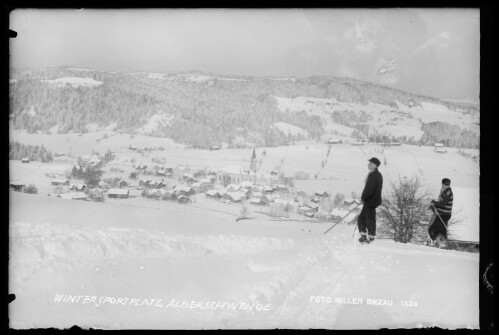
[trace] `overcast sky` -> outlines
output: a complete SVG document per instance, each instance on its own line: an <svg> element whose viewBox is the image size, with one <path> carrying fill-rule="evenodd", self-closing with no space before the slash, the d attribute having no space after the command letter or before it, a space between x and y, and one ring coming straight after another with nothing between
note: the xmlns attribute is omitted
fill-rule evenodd
<svg viewBox="0 0 499 335"><path fill-rule="evenodd" d="M477 101L479 96L480 38L480 18L478 9L314 9L244 10L204 9L200 10L155 9L151 10L69 10L17 9L10 14L10 28L19 34L10 44L11 66L16 68L33 67L52 67L64 65L112 71L137 71L160 72L197 70L209 73L223 74L291 76L330 75L360 79L416 93L451 99L471 98Z"/></svg>

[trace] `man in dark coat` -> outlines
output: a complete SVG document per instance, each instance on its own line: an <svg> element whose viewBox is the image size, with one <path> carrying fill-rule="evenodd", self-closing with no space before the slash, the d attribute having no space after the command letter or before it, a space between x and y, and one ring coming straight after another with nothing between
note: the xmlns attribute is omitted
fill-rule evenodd
<svg viewBox="0 0 499 335"><path fill-rule="evenodd" d="M382 192L383 178L378 169L381 163L375 156L369 160L368 167L369 171L361 197L361 199L363 206L358 218L358 228L361 235L359 242L364 243L370 243L375 239L376 233L376 209L382 202L382 198L381 194Z"/></svg>
<svg viewBox="0 0 499 335"><path fill-rule="evenodd" d="M442 185L438 200L432 200L431 203L430 209L434 212L429 226L428 231L430 238L430 246L437 242L439 247L443 247L446 245L448 224L452 214L453 200L453 193L450 186L451 182L447 177L442 180Z"/></svg>

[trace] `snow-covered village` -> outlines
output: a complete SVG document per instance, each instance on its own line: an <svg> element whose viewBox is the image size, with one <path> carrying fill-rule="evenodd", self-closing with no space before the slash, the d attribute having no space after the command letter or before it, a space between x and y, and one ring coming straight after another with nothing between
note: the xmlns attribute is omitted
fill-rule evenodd
<svg viewBox="0 0 499 335"><path fill-rule="evenodd" d="M81 66L40 66L27 69L20 66L10 74L9 217L9 292L16 296L9 306L9 327L15 329L79 327L85 329L405 329L436 327L446 329L479 329L480 193L480 105L474 100L445 99L395 86L395 81L354 76L271 75L257 76L194 71L107 71ZM30 10L18 12L12 22L21 28L27 18L48 22L52 16ZM191 15L205 16L187 11L165 13L179 22ZM363 28L353 10L350 34L360 34ZM383 70L397 75L395 61L383 62ZM381 200L373 205L372 190L376 189ZM475 11L463 11L463 17L475 18ZM369 188L378 173L380 186ZM424 10L410 14L425 17Z"/></svg>

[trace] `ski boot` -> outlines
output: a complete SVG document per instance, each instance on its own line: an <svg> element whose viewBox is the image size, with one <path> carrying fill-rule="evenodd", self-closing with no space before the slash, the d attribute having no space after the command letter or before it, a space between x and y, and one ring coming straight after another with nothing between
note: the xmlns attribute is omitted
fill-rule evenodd
<svg viewBox="0 0 499 335"><path fill-rule="evenodd" d="M368 243L369 243L366 235L364 234L362 234L359 240L359 242L363 244Z"/></svg>

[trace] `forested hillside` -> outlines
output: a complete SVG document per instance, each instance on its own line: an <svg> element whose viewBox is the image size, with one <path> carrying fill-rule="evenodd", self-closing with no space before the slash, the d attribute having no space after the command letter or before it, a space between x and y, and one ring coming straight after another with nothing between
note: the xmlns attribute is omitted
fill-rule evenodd
<svg viewBox="0 0 499 335"><path fill-rule="evenodd" d="M322 77L299 78L288 80L266 77L218 77L214 75L188 74L160 74L103 72L63 67L51 69L25 70L15 70L11 73L10 96L11 103L10 116L14 129L25 129L29 132L86 132L90 123L102 128L116 123L114 129L132 133L146 124L150 118L160 113L171 116L171 120L155 127L150 134L154 136L168 137L177 142L201 148L207 148L212 145L226 143L230 146L237 146L236 137L243 138L256 145L277 145L288 144L296 138L271 126L277 122L284 122L301 128L307 131L311 139L319 140L325 131L320 117L294 111L283 114L278 110L274 96L293 98L301 96L321 98L335 97L339 102L376 103L396 107L395 100L407 105L416 104L423 98L401 91L346 78ZM91 81L88 85L54 82L59 78L87 78ZM454 108L457 104L438 100L425 96L424 101L433 101ZM336 115L340 122L347 115ZM433 126L427 126L430 138ZM474 111L472 107L461 107Z"/></svg>

